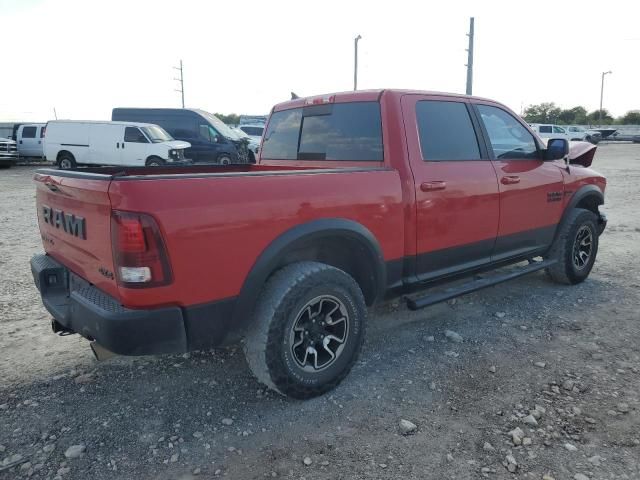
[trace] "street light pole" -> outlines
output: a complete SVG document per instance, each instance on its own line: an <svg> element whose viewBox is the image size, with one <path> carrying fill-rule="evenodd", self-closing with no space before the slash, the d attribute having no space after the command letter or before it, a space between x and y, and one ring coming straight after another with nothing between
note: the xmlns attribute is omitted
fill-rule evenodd
<svg viewBox="0 0 640 480"><path fill-rule="evenodd" d="M601 77L601 92L600 99L599 120L599 126L602 126L602 120L603 112L602 114L603 104L603 99L604 79L606 74L610 74L613 72L611 71L605 71L607 72L602 72Z"/></svg>
<svg viewBox="0 0 640 480"><path fill-rule="evenodd" d="M358 41L362 38L361 35L357 35L359 36L355 37L354 44L354 91L357 90L357 86L358 64Z"/></svg>

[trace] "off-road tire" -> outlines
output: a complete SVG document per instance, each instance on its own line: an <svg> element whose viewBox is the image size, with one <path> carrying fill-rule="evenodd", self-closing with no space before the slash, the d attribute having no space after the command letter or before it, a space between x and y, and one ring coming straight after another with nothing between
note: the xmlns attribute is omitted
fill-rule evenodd
<svg viewBox="0 0 640 480"><path fill-rule="evenodd" d="M251 371L260 382L283 395L298 399L306 399L320 395L336 387L347 375L356 361L364 340L367 309L361 289L352 277L343 271L322 263L306 261L289 265L276 272L267 282L258 300L250 326L246 334L244 348L246 358ZM348 314L347 321L348 332L340 354L323 370L311 372L303 370L295 360L291 339L291 332L308 304L320 296L329 296L338 300Z"/></svg>
<svg viewBox="0 0 640 480"><path fill-rule="evenodd" d="M59 157L57 161L58 168L62 170L73 170L77 168L76 160L72 154L67 152L63 152Z"/></svg>
<svg viewBox="0 0 640 480"><path fill-rule="evenodd" d="M595 214L588 210L576 208L570 211L566 219L561 226L557 237L545 258L558 260L558 262L547 269L550 276L555 282L572 285L584 281L589 275L596 259L598 247L598 233L597 218ZM591 236L591 250L588 258L583 267L577 268L574 257L577 237L580 232L584 233L586 228Z"/></svg>

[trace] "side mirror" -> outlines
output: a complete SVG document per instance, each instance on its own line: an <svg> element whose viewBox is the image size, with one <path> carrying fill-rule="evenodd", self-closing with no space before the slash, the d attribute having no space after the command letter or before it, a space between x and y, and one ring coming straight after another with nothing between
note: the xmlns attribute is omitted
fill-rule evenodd
<svg viewBox="0 0 640 480"><path fill-rule="evenodd" d="M552 139L549 139L547 143L547 147L544 153L544 161L551 161L565 158L569 152L569 142L565 139L556 138Z"/></svg>

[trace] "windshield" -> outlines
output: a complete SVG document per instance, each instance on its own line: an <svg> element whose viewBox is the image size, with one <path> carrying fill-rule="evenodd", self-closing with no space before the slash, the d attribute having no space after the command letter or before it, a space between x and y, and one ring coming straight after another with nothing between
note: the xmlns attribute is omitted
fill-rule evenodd
<svg viewBox="0 0 640 480"><path fill-rule="evenodd" d="M214 127L220 134L228 139L233 140L241 140L242 137L219 119L213 115L205 111L199 110L198 113L211 123Z"/></svg>
<svg viewBox="0 0 640 480"><path fill-rule="evenodd" d="M159 143L167 141L170 141L174 140L164 129L158 126L150 126L146 127L142 127L142 129L147 136L151 141L153 143Z"/></svg>

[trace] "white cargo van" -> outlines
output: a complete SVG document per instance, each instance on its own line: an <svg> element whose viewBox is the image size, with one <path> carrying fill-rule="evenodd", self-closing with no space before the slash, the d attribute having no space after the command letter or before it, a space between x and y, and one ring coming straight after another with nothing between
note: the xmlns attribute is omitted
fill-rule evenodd
<svg viewBox="0 0 640 480"><path fill-rule="evenodd" d="M190 147L190 143L175 140L159 126L145 123L100 121L56 121L47 122L45 137L45 153L47 160L55 162L60 169L72 169L79 165L159 166L164 164L184 161L184 150Z"/></svg>
<svg viewBox="0 0 640 480"><path fill-rule="evenodd" d="M16 138L18 153L20 157L32 157L43 158L43 139L45 128L45 123L42 124L26 124L20 125L16 133Z"/></svg>

